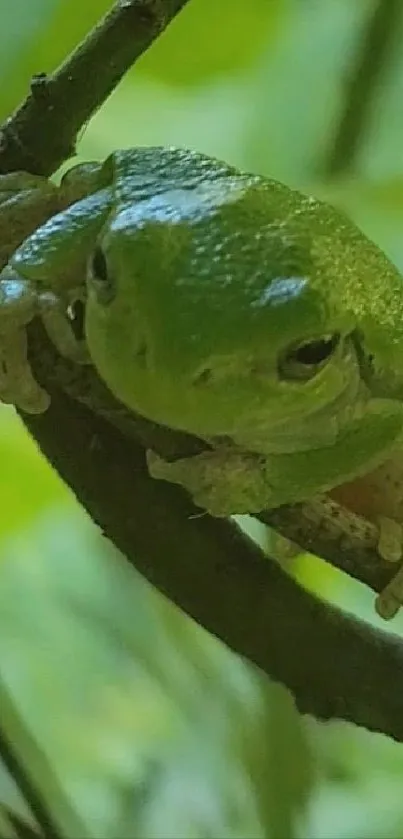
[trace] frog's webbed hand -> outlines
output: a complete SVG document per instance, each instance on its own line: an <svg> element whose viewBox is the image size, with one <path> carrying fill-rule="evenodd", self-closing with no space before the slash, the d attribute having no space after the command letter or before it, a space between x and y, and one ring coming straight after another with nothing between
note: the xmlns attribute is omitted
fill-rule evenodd
<svg viewBox="0 0 403 839"><path fill-rule="evenodd" d="M68 302L60 298L53 291L40 288L35 284L20 277L7 265L0 275L0 400L15 405L28 413L41 413L49 406L49 396L34 379L27 357L27 345L26 326L36 316L40 316L51 340L62 355L78 363L88 362L88 357L84 342L76 340L71 322L68 317Z"/></svg>

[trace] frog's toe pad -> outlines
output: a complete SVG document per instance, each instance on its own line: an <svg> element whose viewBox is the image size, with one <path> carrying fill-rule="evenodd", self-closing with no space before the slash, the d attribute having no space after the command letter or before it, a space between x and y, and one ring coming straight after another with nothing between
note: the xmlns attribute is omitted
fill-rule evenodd
<svg viewBox="0 0 403 839"><path fill-rule="evenodd" d="M403 529L400 523L385 517L380 517L379 522L379 532L378 551L381 557L388 562L393 563L401 561L403 557ZM401 567L377 597L375 603L376 610L383 619L388 620L394 617L403 603L403 567Z"/></svg>
<svg viewBox="0 0 403 839"><path fill-rule="evenodd" d="M402 604L403 599L402 595L403 589L403 573L399 572L392 580L390 584L384 588L375 601L375 607L379 616L385 620L391 620L398 612ZM400 575L400 579L398 583L398 591L396 595L393 590L393 585Z"/></svg>

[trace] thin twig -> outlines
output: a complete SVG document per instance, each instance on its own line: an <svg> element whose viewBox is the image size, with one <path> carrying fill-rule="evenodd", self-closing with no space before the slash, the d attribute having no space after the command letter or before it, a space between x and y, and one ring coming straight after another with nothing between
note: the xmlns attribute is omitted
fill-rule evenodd
<svg viewBox="0 0 403 839"><path fill-rule="evenodd" d="M78 132L110 94L127 71L186 4L186 0L120 0L68 58L51 76L40 72L31 82L31 93L26 100L6 122L0 133L0 173L21 169L36 174L49 175L63 162L75 153L75 143Z"/></svg>
<svg viewBox="0 0 403 839"><path fill-rule="evenodd" d="M379 528L371 522L342 507L325 494L302 504L286 506L259 514L259 519L282 534L305 550L323 558L330 564L367 586L375 592L380 592L390 580L396 570L391 563L381 559L379 553Z"/></svg>

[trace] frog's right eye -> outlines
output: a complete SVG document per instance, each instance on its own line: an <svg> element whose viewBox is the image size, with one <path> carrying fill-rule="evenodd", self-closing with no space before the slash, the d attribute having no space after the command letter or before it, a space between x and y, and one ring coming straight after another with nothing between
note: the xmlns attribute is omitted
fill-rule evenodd
<svg viewBox="0 0 403 839"><path fill-rule="evenodd" d="M87 277L89 284L95 293L99 303L106 305L112 302L116 293L116 287L111 273L109 269L107 260L104 252L101 246L97 244L90 258L88 273Z"/></svg>
<svg viewBox="0 0 403 839"><path fill-rule="evenodd" d="M332 358L340 345L341 341L341 335L337 333L323 335L317 338L305 340L297 344L290 346L282 355L279 362L279 370L281 377L285 380L306 381L313 378Z"/></svg>

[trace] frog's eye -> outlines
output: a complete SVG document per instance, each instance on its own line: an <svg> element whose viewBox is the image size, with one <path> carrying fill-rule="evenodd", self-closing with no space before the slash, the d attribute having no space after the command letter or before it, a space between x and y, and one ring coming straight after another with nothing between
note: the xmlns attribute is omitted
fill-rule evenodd
<svg viewBox="0 0 403 839"><path fill-rule="evenodd" d="M104 252L101 246L97 245L92 254L90 260L88 274L88 280L92 288L95 292L99 303L106 305L114 299L116 292L115 284L108 266L107 260Z"/></svg>
<svg viewBox="0 0 403 839"><path fill-rule="evenodd" d="M279 361L279 372L282 379L291 380L308 380L315 376L333 356L340 343L341 337L339 333L325 335L315 339L307 340L289 347L282 355Z"/></svg>

